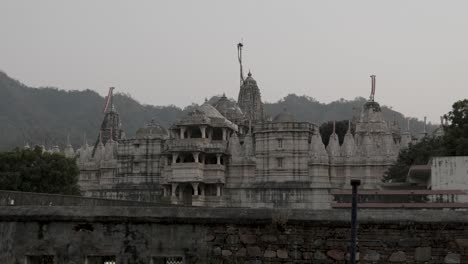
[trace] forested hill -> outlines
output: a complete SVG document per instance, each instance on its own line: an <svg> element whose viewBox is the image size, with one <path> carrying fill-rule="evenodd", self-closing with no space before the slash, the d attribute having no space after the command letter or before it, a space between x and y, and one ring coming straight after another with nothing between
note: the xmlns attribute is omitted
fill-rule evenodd
<svg viewBox="0 0 468 264"><path fill-rule="evenodd" d="M99 127L103 117L102 110L104 98L92 90L78 91L66 91L48 87L42 88L30 88L1 72L0 73L0 150L5 150L24 145L27 141L31 144L44 144L48 147L53 144L57 144L62 147L66 144L67 135L69 132L71 141L75 148L82 144L85 132L90 143L96 139ZM351 101L341 100L326 104L321 103L309 97L290 94L278 102L265 104L265 110L268 115L273 116L285 109L295 115L297 119L313 122L324 122L330 120L342 120L351 118L353 113L359 110L365 101L362 97ZM142 105L128 95L116 94L114 98L114 103L121 116L122 126L128 136L133 136L136 130L150 120L154 119L167 127L173 122L184 115L194 104L183 109L175 106L158 106ZM402 127L406 127L403 115L384 107L383 111L388 120L396 119ZM423 125L421 121L412 120L412 132L416 134L422 131Z"/></svg>

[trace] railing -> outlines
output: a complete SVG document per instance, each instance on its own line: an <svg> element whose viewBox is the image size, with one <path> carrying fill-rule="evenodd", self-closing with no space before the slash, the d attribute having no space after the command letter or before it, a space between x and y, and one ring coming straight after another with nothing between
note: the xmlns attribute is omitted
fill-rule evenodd
<svg viewBox="0 0 468 264"><path fill-rule="evenodd" d="M283 122L279 123L264 123L257 125L256 125L255 129L256 131L269 130L287 129L292 130L312 130L316 129L316 125L311 123L305 122Z"/></svg>
<svg viewBox="0 0 468 264"><path fill-rule="evenodd" d="M378 190L374 191L362 190L358 194L358 207L363 208L429 208L468 208L468 203L462 202L467 199L466 192L461 190ZM332 191L331 193L335 199L331 206L334 208L351 208L351 191Z"/></svg>

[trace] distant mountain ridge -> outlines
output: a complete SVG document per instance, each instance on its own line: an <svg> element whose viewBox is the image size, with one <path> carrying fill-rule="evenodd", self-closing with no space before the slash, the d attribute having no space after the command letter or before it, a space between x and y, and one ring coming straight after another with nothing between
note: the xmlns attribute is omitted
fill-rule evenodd
<svg viewBox="0 0 468 264"><path fill-rule="evenodd" d="M91 90L77 91L67 91L49 87L37 88L29 87L0 71L0 150L6 150L27 144L43 144L49 147L53 145L65 146L69 133L72 145L76 148L83 143L84 133L90 145L95 140L103 117L102 109L105 99L97 93ZM296 116L297 120L320 123L332 120L343 120L352 118L353 114L358 112L366 100L361 97L348 101L343 99L327 104L321 103L310 97L290 94L277 102L264 104L265 113L272 117L285 109ZM197 105L193 104L183 109L173 105L165 106L159 106L143 105L135 100L129 95L117 93L114 97L114 103L120 115L123 129L129 137L134 135L136 130L153 119L167 127ZM406 128L406 121L403 115L384 106L383 113L387 120L396 120L402 128ZM412 118L411 123L411 131L415 136L423 130L423 122ZM428 132L432 131L434 126L428 124ZM217 96L211 98L210 101L215 100Z"/></svg>

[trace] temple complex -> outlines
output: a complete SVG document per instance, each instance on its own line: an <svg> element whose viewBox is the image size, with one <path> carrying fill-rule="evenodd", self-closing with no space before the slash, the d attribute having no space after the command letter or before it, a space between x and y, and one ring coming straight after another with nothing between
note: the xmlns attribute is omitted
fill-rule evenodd
<svg viewBox="0 0 468 264"><path fill-rule="evenodd" d="M317 124L299 121L287 109L273 118L265 118L260 90L251 72L244 80L241 63L241 79L238 101L230 100L224 95L213 103L205 102L166 129L153 120L138 130L134 138L127 138L121 128L119 115L112 101L112 88L109 93L105 109L105 116L95 144L91 147L86 142L74 153L72 148L67 150L67 156L76 155L80 170L79 183L84 196L143 201L165 201L169 203L196 206L270 208L300 208L323 209L330 208L331 198L330 193L334 190L348 189L350 178L360 178L364 190L378 190L385 171L396 159L400 149L407 147L412 139L408 130L401 134L398 125L385 121L379 104L374 100L375 76L372 76L372 91L369 100L363 105L359 115L349 122L348 130L341 145L334 130L331 134L328 145L324 146ZM241 45L239 51L239 61L241 61Z"/></svg>

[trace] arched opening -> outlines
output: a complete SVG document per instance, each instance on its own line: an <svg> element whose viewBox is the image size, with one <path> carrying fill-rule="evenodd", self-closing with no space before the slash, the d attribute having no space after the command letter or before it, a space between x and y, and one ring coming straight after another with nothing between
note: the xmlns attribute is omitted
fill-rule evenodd
<svg viewBox="0 0 468 264"><path fill-rule="evenodd" d="M201 138L202 136L200 128L196 127L192 127L194 128L190 128L190 137L193 138Z"/></svg>
<svg viewBox="0 0 468 264"><path fill-rule="evenodd" d="M205 156L205 164L217 164L217 156L212 154L209 154Z"/></svg>
<svg viewBox="0 0 468 264"><path fill-rule="evenodd" d="M186 163L194 163L195 161L195 160L192 153L186 153L188 154L183 154L183 162Z"/></svg>
<svg viewBox="0 0 468 264"><path fill-rule="evenodd" d="M212 140L223 140L223 135L222 128L213 128L212 136Z"/></svg>
<svg viewBox="0 0 468 264"><path fill-rule="evenodd" d="M184 205L192 205L192 196L194 193L194 191L191 185L189 184L188 184L184 186L182 196L182 201Z"/></svg>

